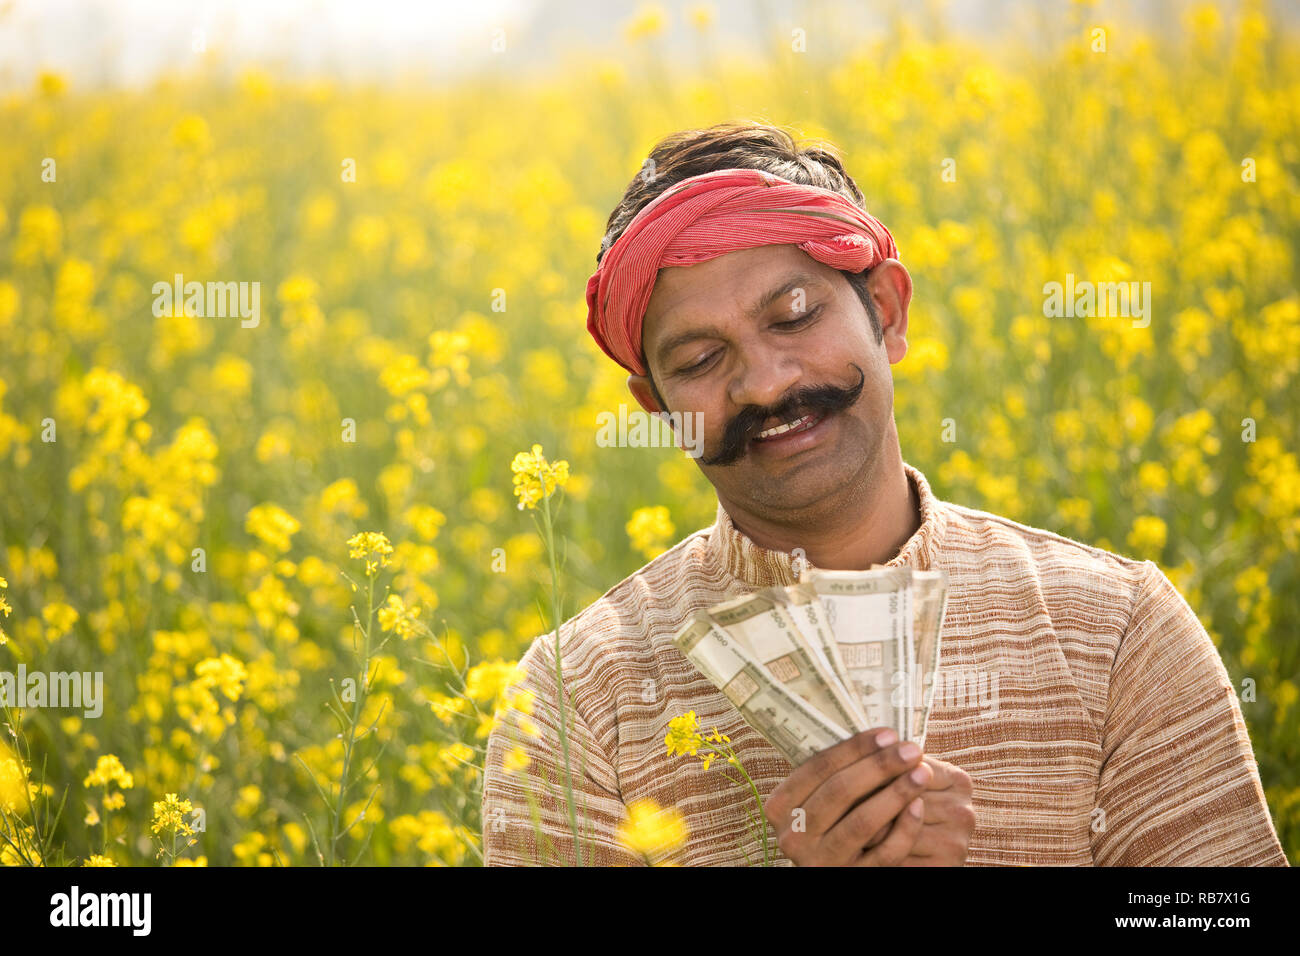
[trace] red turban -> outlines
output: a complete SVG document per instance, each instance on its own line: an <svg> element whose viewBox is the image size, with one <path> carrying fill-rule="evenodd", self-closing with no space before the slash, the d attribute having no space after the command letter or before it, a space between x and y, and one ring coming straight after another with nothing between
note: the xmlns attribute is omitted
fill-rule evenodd
<svg viewBox="0 0 1300 956"><path fill-rule="evenodd" d="M604 255L587 285L588 330L606 354L634 374L649 374L641 362L642 321L660 268L692 265L735 251L764 245L794 244L813 258L836 269L856 273L899 255L892 236L884 225L841 194L822 188L795 184L762 171L747 169L725 169L688 178L670 187L643 208Z"/></svg>

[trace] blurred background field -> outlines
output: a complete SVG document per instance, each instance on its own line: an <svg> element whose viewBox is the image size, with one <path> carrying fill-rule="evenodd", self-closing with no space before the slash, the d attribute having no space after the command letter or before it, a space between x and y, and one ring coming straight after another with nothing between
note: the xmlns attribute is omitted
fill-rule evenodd
<svg viewBox="0 0 1300 956"><path fill-rule="evenodd" d="M510 666L545 625L538 607L549 579L539 537L511 493L510 460L534 443L571 464L561 515L567 617L715 514L713 489L679 451L598 447L597 414L633 403L622 372L586 337L583 294L609 211L662 135L731 119L759 119L837 143L872 212L891 229L915 283L907 358L894 369L903 457L926 473L939 496L1161 565L1200 616L1238 687L1269 803L1289 859L1300 862L1300 474L1296 374L1300 366L1300 46L1267 5L1241 5L1169 5L1142 19L1105 5L1059 4L1013 19L996 41L955 28L937 4L913 18L881 5L869 30L839 30L835 4L807 4L758 22L756 52L721 55L729 23L711 6L628 7L604 51L558 55L522 79L491 64L445 82L358 79L223 61L220 46L138 84L92 83L49 69L0 98L0 577L5 581L0 670L104 671L103 717L34 708L9 716L23 734L0 738L0 828L53 863L153 864L155 805L170 793L204 811L203 828L179 859L214 865L316 864L321 833L345 820L336 858L379 864L477 865L481 750ZM365 615L364 569L347 542L364 531L384 532L394 549L375 579L399 600L371 630L387 638L360 722L375 729L350 750L326 706L355 669L352 603ZM1151 282L1152 320L1044 318L1042 286L1067 276ZM262 322L152 312L154 282L260 282ZM4 843L3 862L24 863L24 853ZM67 797L57 825L41 815ZM341 775L358 779L338 800Z"/></svg>

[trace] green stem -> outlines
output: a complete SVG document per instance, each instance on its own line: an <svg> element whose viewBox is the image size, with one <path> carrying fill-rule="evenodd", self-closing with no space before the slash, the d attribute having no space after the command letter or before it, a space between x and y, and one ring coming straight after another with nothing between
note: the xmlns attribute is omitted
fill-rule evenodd
<svg viewBox="0 0 1300 956"><path fill-rule="evenodd" d="M542 500L544 534L552 584L551 592L553 621L555 626L555 655L556 677L559 693L560 722L559 733L565 768L565 790L569 820L575 843L576 862L578 866L584 866L582 844L578 829L574 804L570 755L566 730L567 722L561 660L561 625L558 569L555 558L554 534L549 503L551 495L545 494Z"/></svg>
<svg viewBox="0 0 1300 956"><path fill-rule="evenodd" d="M754 797L762 832L763 856L763 865L769 865L769 853L768 824L763 812L762 800L756 786L731 748L720 749L711 742L706 740L705 745L715 753L730 758L730 763L741 773L748 785Z"/></svg>
<svg viewBox="0 0 1300 956"><path fill-rule="evenodd" d="M362 629L364 644L360 681L346 730L347 738L344 745L343 767L336 799L331 818L329 853L329 866L335 865L337 842L340 838L339 827L354 747L355 731L366 697L370 651L370 635L374 609L373 601L375 574L372 570L368 575L367 610L365 625Z"/></svg>

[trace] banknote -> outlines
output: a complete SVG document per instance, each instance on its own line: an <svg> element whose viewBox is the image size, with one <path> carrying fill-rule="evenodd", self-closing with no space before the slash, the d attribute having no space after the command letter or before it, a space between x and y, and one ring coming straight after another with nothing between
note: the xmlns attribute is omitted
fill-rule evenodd
<svg viewBox="0 0 1300 956"><path fill-rule="evenodd" d="M873 565L869 571L805 569L798 584L767 588L698 611L673 640L694 665L732 701L745 719L795 764L856 732L882 726L892 727L902 739L924 742L941 658L941 633L948 600L948 575L942 570L922 571L906 566Z"/></svg>
<svg viewBox="0 0 1300 956"><path fill-rule="evenodd" d="M738 640L766 668L767 672L808 703L842 726L859 729L854 704L817 645L803 635L786 605L772 594L755 593L732 599L709 609L706 613L718 625Z"/></svg>
<svg viewBox="0 0 1300 956"><path fill-rule="evenodd" d="M674 643L701 673L725 694L746 720L794 765L799 765L818 752L852 736L850 731L826 717L771 676L759 661L744 648L742 643L714 623L707 613L699 612L674 638Z"/></svg>
<svg viewBox="0 0 1300 956"><path fill-rule="evenodd" d="M872 728L850 689L851 683L837 644L826 620L826 610L812 586L805 584L769 588L759 592L783 603L795 622L798 630L817 652L835 678L841 698L851 710L854 729L859 731Z"/></svg>
<svg viewBox="0 0 1300 956"><path fill-rule="evenodd" d="M807 570L804 579L815 590L826 609L826 616L849 676L853 693L871 726L890 726L904 739L910 739L910 664L913 627L910 606L912 568L906 566L864 571Z"/></svg>
<svg viewBox="0 0 1300 956"><path fill-rule="evenodd" d="M913 570L912 575L913 601L913 622L916 650L915 668L909 675L913 690L913 702L911 735L913 740L924 741L929 712L932 706L939 666L940 634L947 605L947 572L942 570L922 571ZM872 564L872 570L884 570L887 566Z"/></svg>

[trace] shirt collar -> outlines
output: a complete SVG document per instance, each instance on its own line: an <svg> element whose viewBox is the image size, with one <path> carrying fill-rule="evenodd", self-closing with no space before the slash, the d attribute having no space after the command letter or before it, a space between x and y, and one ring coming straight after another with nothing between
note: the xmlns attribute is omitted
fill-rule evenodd
<svg viewBox="0 0 1300 956"><path fill-rule="evenodd" d="M795 584L798 579L792 554L763 548L736 528L730 516L719 501L715 523L709 530L708 548L719 566L733 577L757 588ZM903 467L910 484L916 491L919 502L921 521L920 525L895 556L884 564L890 567L906 564L918 570L933 570L946 523L941 501L934 496L923 473L904 461ZM805 559L805 567L813 568L812 564Z"/></svg>

